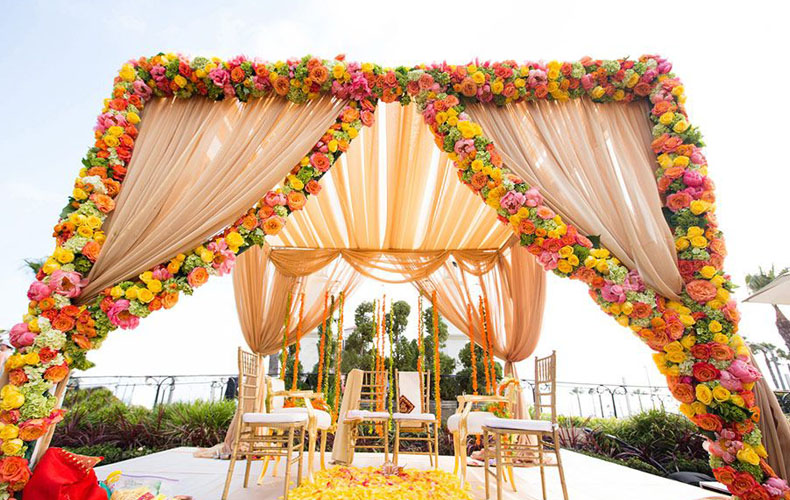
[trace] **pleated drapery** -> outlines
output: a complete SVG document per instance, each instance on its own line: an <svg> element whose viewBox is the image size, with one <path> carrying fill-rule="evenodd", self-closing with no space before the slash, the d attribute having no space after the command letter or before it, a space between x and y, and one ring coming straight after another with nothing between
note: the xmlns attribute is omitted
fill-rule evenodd
<svg viewBox="0 0 790 500"><path fill-rule="evenodd" d="M107 239L88 277L89 281L80 298L84 304L104 288L143 272L185 251L193 249L233 222L285 177L335 120L345 103L330 97L321 97L300 106L275 96L244 103L229 100L216 102L205 99L155 99L147 105L134 153L115 209L104 225Z"/></svg>
<svg viewBox="0 0 790 500"><path fill-rule="evenodd" d="M509 169L540 190L549 206L585 234L601 236L602 243L630 268L638 270L644 281L666 297L677 298L683 282L678 269L673 237L663 216L654 174L655 158L650 148L651 138L646 103L597 104L585 99L576 99L569 102L541 102L511 104L504 107L477 105L469 105L468 112L495 144Z"/></svg>

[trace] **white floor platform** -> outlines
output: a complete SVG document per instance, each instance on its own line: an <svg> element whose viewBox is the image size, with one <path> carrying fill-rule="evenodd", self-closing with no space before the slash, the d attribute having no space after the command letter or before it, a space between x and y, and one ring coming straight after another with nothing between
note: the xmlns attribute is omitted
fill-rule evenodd
<svg viewBox="0 0 790 500"><path fill-rule="evenodd" d="M708 491L565 450L563 454L570 500L694 500L727 498ZM167 451L97 468L96 473L100 480L116 469L131 475L159 476L177 481L167 484L165 494L177 494L192 495L195 500L218 500L221 496L229 461L193 458L193 448L176 448ZM269 471L261 487L254 484L263 464L259 462L253 465L249 489L243 489L244 463L237 464L228 500L276 500L282 496L282 465L276 478L272 478ZM538 468L516 469L518 493L505 486L506 500L541 500L540 474ZM485 499L483 468L470 466L469 475L473 496L480 500ZM562 494L556 468L547 468L546 473L549 500L562 500ZM401 465L412 468L428 468L427 456L401 456ZM381 465L381 454L357 454L354 465L358 466ZM440 467L451 472L453 467L453 457L441 456ZM491 498L496 498L493 490Z"/></svg>

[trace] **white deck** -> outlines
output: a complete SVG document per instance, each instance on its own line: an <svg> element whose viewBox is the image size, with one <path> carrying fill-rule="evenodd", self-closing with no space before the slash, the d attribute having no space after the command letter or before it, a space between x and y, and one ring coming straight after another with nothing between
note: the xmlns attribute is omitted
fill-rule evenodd
<svg viewBox="0 0 790 500"><path fill-rule="evenodd" d="M722 499L726 497L695 487L568 451L562 451L570 500L683 500ZM221 496L229 461L193 458L193 448L177 448L143 457L96 468L97 475L101 480L111 472L118 470L131 475L152 475L177 480L162 492L169 495L179 494L192 495L195 500L217 500ZM262 465L259 461L253 464L249 489L242 488L244 462L236 466L229 500L276 500L282 496L282 466L274 479L269 471L261 487L255 484ZM508 500L541 500L539 468L515 469L518 493L506 486L504 498ZM473 496L480 500L485 499L482 467L468 467ZM562 500L562 494L556 468L546 468L548 500ZM401 464L413 468L428 468L428 457L403 455L400 460ZM381 455L370 454L356 454L354 466L381 465ZM450 472L453 468L453 457L440 456L440 467ZM295 467L292 476L295 481ZM494 490L491 498L496 498Z"/></svg>

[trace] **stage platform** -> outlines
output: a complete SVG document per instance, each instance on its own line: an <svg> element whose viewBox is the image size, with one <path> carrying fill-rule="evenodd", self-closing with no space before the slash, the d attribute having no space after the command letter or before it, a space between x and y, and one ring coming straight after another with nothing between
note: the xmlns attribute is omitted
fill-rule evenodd
<svg viewBox="0 0 790 500"><path fill-rule="evenodd" d="M563 451L563 455L570 500L686 500L723 499L727 497L705 490L576 453ZM195 458L191 455L195 448L176 448L154 454L96 468L97 475L101 480L116 469L128 474L156 476L173 480L162 493L191 495L196 500L218 500L221 496L229 461ZM252 478L257 478L263 464L253 463L250 488L243 489L244 463L239 463L235 471L229 500L276 500L282 496L282 465L275 479L268 472L263 484L259 487ZM514 492L509 486L505 486L505 500L541 500L540 474L537 468L515 469L518 492ZM485 499L483 467L469 467L469 476L472 496L477 500ZM556 468L546 468L548 500L562 500L562 493ZM400 464L410 468L428 469L428 457L403 455ZM381 465L381 454L356 454L354 466ZM453 456L440 456L441 469L453 472ZM496 498L493 490L491 498Z"/></svg>

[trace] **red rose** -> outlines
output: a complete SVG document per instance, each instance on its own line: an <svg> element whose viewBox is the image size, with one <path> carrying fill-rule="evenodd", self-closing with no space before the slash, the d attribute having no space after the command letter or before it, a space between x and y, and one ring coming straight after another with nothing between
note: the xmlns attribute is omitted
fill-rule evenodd
<svg viewBox="0 0 790 500"><path fill-rule="evenodd" d="M694 377L699 381L706 382L714 380L719 377L719 371L716 367L709 363L705 362L699 362L694 364L692 369Z"/></svg>
<svg viewBox="0 0 790 500"><path fill-rule="evenodd" d="M691 385L686 383L681 383L671 387L670 389L674 397L678 400L684 403L693 403L696 399L695 391Z"/></svg>
<svg viewBox="0 0 790 500"><path fill-rule="evenodd" d="M23 385L28 382L28 378L24 370L20 369L14 369L9 372L9 382L13 385L18 387Z"/></svg>
<svg viewBox="0 0 790 500"><path fill-rule="evenodd" d="M15 409L16 410L12 410L0 412L0 422L6 424L15 424L19 421L20 417L20 411Z"/></svg>
<svg viewBox="0 0 790 500"><path fill-rule="evenodd" d="M710 349L711 357L716 360L723 361L733 359L734 355L733 349L726 345L718 343L710 343Z"/></svg>
<svg viewBox="0 0 790 500"><path fill-rule="evenodd" d="M729 466L723 466L712 470L714 476L717 480L723 484L728 485L732 484L735 478L736 470Z"/></svg>
<svg viewBox="0 0 790 500"><path fill-rule="evenodd" d="M753 488L740 496L742 500L770 500L770 496L763 486L758 485Z"/></svg>
<svg viewBox="0 0 790 500"><path fill-rule="evenodd" d="M736 495L741 496L756 486L757 486L757 483L752 475L746 472L738 472L729 486L730 491Z"/></svg>
<svg viewBox="0 0 790 500"><path fill-rule="evenodd" d="M57 351L52 349L49 347L43 347L39 352L39 357L41 362L45 364L50 362L58 353Z"/></svg>
<svg viewBox="0 0 790 500"><path fill-rule="evenodd" d="M702 429L707 431L716 432L721 431L722 427L721 419L718 416L708 413L694 416L693 419L694 423Z"/></svg>
<svg viewBox="0 0 790 500"><path fill-rule="evenodd" d="M12 456L0 459L0 482L8 483L9 487L12 491L20 491L28 481L30 477L30 472L27 461L23 457Z"/></svg>
<svg viewBox="0 0 790 500"><path fill-rule="evenodd" d="M692 346L690 350L691 354L696 358L701 360L706 361L710 358L711 354L711 348L706 344L697 344Z"/></svg>
<svg viewBox="0 0 790 500"><path fill-rule="evenodd" d="M315 180L309 180L305 186L305 191L312 195L316 195L321 191L321 187L320 183Z"/></svg>

